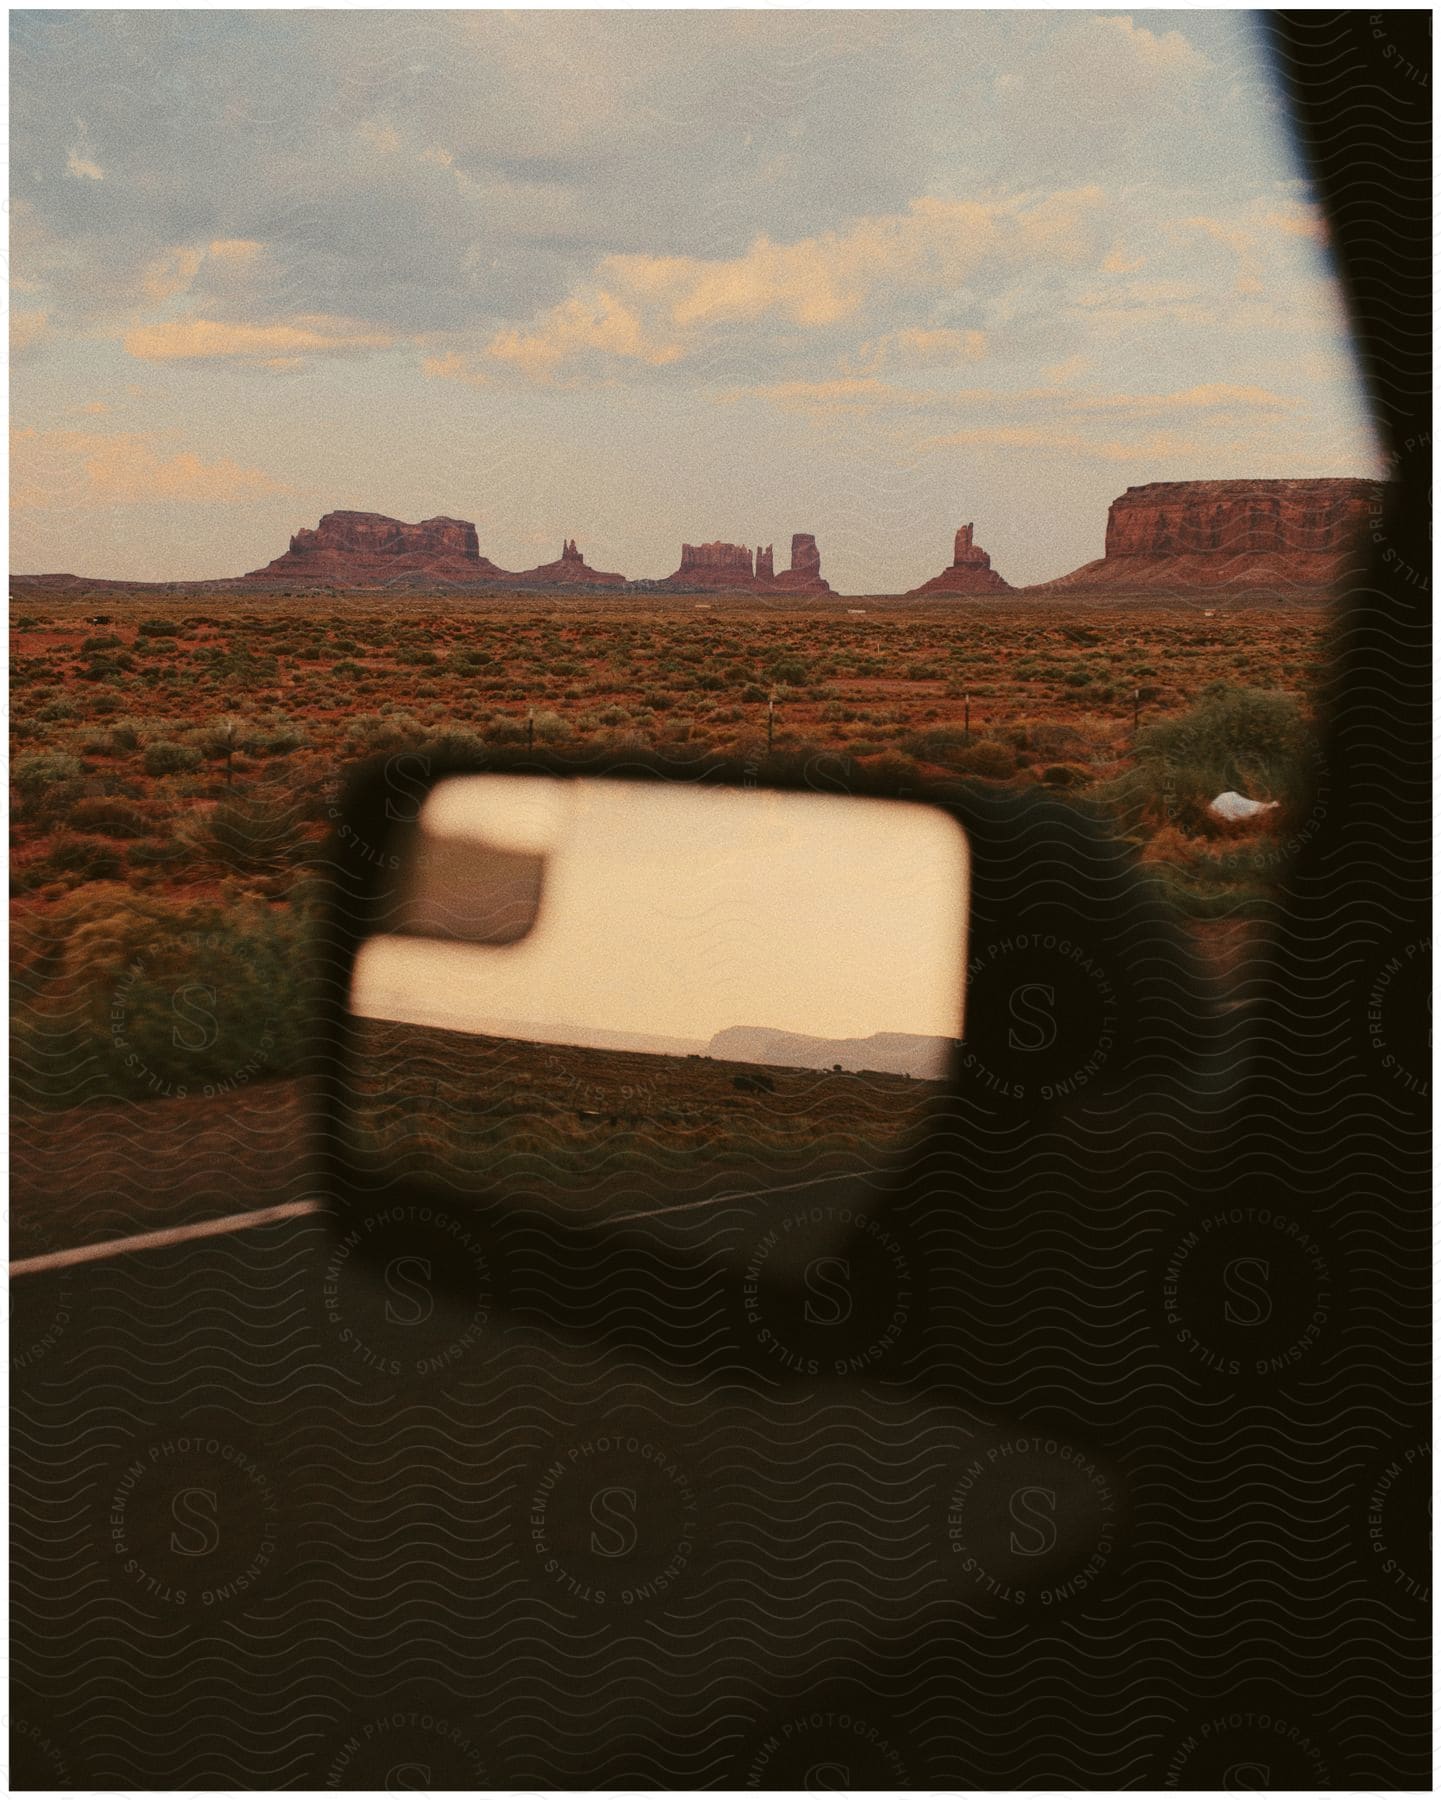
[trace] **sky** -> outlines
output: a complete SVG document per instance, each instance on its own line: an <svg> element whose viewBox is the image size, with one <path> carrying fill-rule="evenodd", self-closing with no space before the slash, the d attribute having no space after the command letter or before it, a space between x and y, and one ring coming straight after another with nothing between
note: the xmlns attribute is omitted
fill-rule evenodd
<svg viewBox="0 0 1441 1800"><path fill-rule="evenodd" d="M12 12L12 569L134 579L212 578L258 568L332 508L474 520L484 556L515 570L553 559L573 536L593 566L653 578L676 569L681 541L773 542L784 567L792 532L814 532L826 575L842 593L903 592L947 565L961 523L1016 584L1055 577L1101 554L1107 505L1128 486L1154 480L1376 473L1318 215L1296 170L1251 21L1242 12L214 12Z"/></svg>
<svg viewBox="0 0 1441 1800"><path fill-rule="evenodd" d="M442 783L427 800L420 827L433 836L546 854L539 918L527 937L504 948L391 936L371 939L356 961L351 1002L363 1014L436 1026L583 1044L593 1030L704 1044L730 1026L763 1026L833 1039L893 1030L952 1040L961 1030L969 869L965 835L935 808L841 797L605 781L567 782L479 776ZM464 887L467 914L476 913L469 872L420 860L416 867L441 866Z"/></svg>

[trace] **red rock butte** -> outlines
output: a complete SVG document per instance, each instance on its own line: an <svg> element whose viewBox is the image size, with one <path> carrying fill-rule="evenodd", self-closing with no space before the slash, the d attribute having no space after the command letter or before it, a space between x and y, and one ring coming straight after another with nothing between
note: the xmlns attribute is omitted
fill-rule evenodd
<svg viewBox="0 0 1441 1800"><path fill-rule="evenodd" d="M956 531L952 564L923 585L910 591L908 597L935 595L977 595L1013 591L1009 583L991 567L991 557L974 543L974 524L968 523Z"/></svg>
<svg viewBox="0 0 1441 1800"><path fill-rule="evenodd" d="M1229 590L1235 594L1262 592L1284 599L1288 591L1331 588L1346 579L1360 561L1369 522L1383 490L1381 483L1357 478L1257 479L1156 483L1129 488L1109 507L1104 556L1061 578L1026 590L1040 595L1095 592L1164 594L1201 590Z"/></svg>
<svg viewBox="0 0 1441 1800"><path fill-rule="evenodd" d="M475 524L442 516L411 524L372 513L337 511L325 514L316 528L296 531L285 554L243 578L248 582L283 582L334 587L413 586L490 586L550 588L574 586L623 586L624 575L590 569L572 538L564 541L559 559L527 571L508 572L480 554Z"/></svg>
<svg viewBox="0 0 1441 1800"><path fill-rule="evenodd" d="M1169 598L1203 594L1207 599L1322 602L1357 570L1385 492L1384 483L1360 478L1256 479L1151 483L1129 489L1110 505L1103 556L1057 579L1017 589L992 568L989 555L975 544L973 524L957 530L951 565L905 597ZM294 591L380 588L411 592L452 588L568 592L605 589L639 593L726 592L823 598L832 595L813 534L793 534L789 569L775 572L773 549L717 542L682 545L680 568L664 579L639 581L589 567L572 537L563 540L559 558L529 570L509 572L480 554L475 524L443 515L410 524L380 514L343 510L326 513L315 528L296 531L285 554L243 577L152 583L53 574L12 576L12 586L51 591L137 592L230 591L281 587Z"/></svg>
<svg viewBox="0 0 1441 1800"><path fill-rule="evenodd" d="M833 591L820 574L820 555L813 534L797 532L792 539L790 568L775 573L773 546L758 547L753 554L748 546L719 542L682 545L680 566L673 574L652 586L675 591L702 592L710 591L779 592L824 595Z"/></svg>

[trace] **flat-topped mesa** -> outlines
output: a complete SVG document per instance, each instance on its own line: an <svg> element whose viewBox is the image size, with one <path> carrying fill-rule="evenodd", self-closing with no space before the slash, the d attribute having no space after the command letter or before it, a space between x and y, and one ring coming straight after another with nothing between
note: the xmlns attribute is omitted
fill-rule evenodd
<svg viewBox="0 0 1441 1800"><path fill-rule="evenodd" d="M953 562L949 567L923 585L910 591L911 595L982 594L1012 591L1009 583L992 568L990 555L974 544L974 523L968 523L957 530L954 541Z"/></svg>
<svg viewBox="0 0 1441 1800"><path fill-rule="evenodd" d="M278 580L358 586L387 585L418 576L448 584L483 582L503 577L505 572L480 554L475 524L443 516L410 524L378 514L339 510L323 516L315 529L302 529L293 535L287 552L263 568L249 573L245 580Z"/></svg>
<svg viewBox="0 0 1441 1800"><path fill-rule="evenodd" d="M287 553L243 580L354 588L438 586L552 588L583 586L622 587L625 578L621 575L588 567L573 538L565 539L558 560L523 572L506 571L479 553L476 525L444 516L411 524L376 514L338 510L324 515L316 528L295 532Z"/></svg>
<svg viewBox="0 0 1441 1800"><path fill-rule="evenodd" d="M301 529L290 540L290 553L343 552L364 555L453 555L479 562L477 527L471 522L440 516L411 525L385 516L353 511L335 511L323 516L316 530Z"/></svg>
<svg viewBox="0 0 1441 1800"><path fill-rule="evenodd" d="M751 549L744 545L714 541L697 545L683 544L678 576L697 574L722 581L750 582L754 573Z"/></svg>
<svg viewBox="0 0 1441 1800"><path fill-rule="evenodd" d="M1228 589L1237 594L1264 592L1283 599L1288 590L1314 590L1337 586L1358 565L1380 484L1357 478L1257 478L1186 482L1156 482L1130 488L1109 507L1104 557L1042 587L1046 591L1096 590L1158 593Z"/></svg>
<svg viewBox="0 0 1441 1800"><path fill-rule="evenodd" d="M1353 548L1368 515L1373 486L1363 481L1321 478L1237 480L1185 483L1152 483L1130 488L1110 507L1105 544L1106 559L1135 555L1196 555L1344 553Z"/></svg>

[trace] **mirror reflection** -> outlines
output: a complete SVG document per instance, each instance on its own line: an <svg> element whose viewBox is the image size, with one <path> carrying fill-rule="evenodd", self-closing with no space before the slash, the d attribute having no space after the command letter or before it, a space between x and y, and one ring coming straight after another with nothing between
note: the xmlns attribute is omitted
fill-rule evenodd
<svg viewBox="0 0 1441 1800"><path fill-rule="evenodd" d="M809 1169L877 1170L937 1091L962 1026L968 848L960 828L938 810L901 802L660 783L477 776L443 781L427 799L407 862L399 928L364 945L353 974L357 1150L496 1188L539 1184L575 1196L595 1181L658 1187L682 1172L693 1183L776 1180Z"/></svg>

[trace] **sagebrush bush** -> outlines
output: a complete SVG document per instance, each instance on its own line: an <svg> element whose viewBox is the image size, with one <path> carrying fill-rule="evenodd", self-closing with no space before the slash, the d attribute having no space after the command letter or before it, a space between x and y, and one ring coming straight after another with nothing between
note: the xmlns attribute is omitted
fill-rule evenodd
<svg viewBox="0 0 1441 1800"><path fill-rule="evenodd" d="M1004 780L1016 772L1015 752L1006 744L990 740L983 740L957 752L952 765L962 773L989 780Z"/></svg>
<svg viewBox="0 0 1441 1800"><path fill-rule="evenodd" d="M100 838L67 834L57 836L52 843L48 860L52 869L61 873L81 876L88 881L105 881L118 879L124 867L123 854L112 844Z"/></svg>
<svg viewBox="0 0 1441 1800"><path fill-rule="evenodd" d="M83 766L79 758L64 752L41 751L27 753L15 759L11 771L12 781L21 794L28 797L58 783L72 781L83 775Z"/></svg>
<svg viewBox="0 0 1441 1800"><path fill-rule="evenodd" d="M142 808L123 798L107 794L80 798L70 809L69 825L76 830L118 839L134 839L144 837L151 828L150 818Z"/></svg>
<svg viewBox="0 0 1441 1800"><path fill-rule="evenodd" d="M299 808L287 800L265 795L225 798L215 808L204 826L203 841L217 861L236 874L264 873L293 865L304 853L306 840Z"/></svg>
<svg viewBox="0 0 1441 1800"><path fill-rule="evenodd" d="M1299 703L1290 694L1219 683L1185 714L1146 725L1137 737L1134 767L1116 788L1120 799L1139 804L1153 823L1170 822L1187 829L1210 828L1209 801L1222 791L1236 790L1251 798L1293 803L1301 797L1314 749L1311 728Z"/></svg>
<svg viewBox="0 0 1441 1800"><path fill-rule="evenodd" d="M199 767L203 758L199 748L166 740L158 740L147 745L143 753L143 767L148 775L156 777L190 772Z"/></svg>
<svg viewBox="0 0 1441 1800"><path fill-rule="evenodd" d="M313 1042L310 1024L318 981L306 949L311 924L305 908L284 910L227 895L216 901L172 899L104 882L72 892L28 927L16 949L19 965L13 985L12 1082L17 1099L62 1107L104 1097L172 1096L221 1091L267 1076L292 1073L303 1067Z"/></svg>

